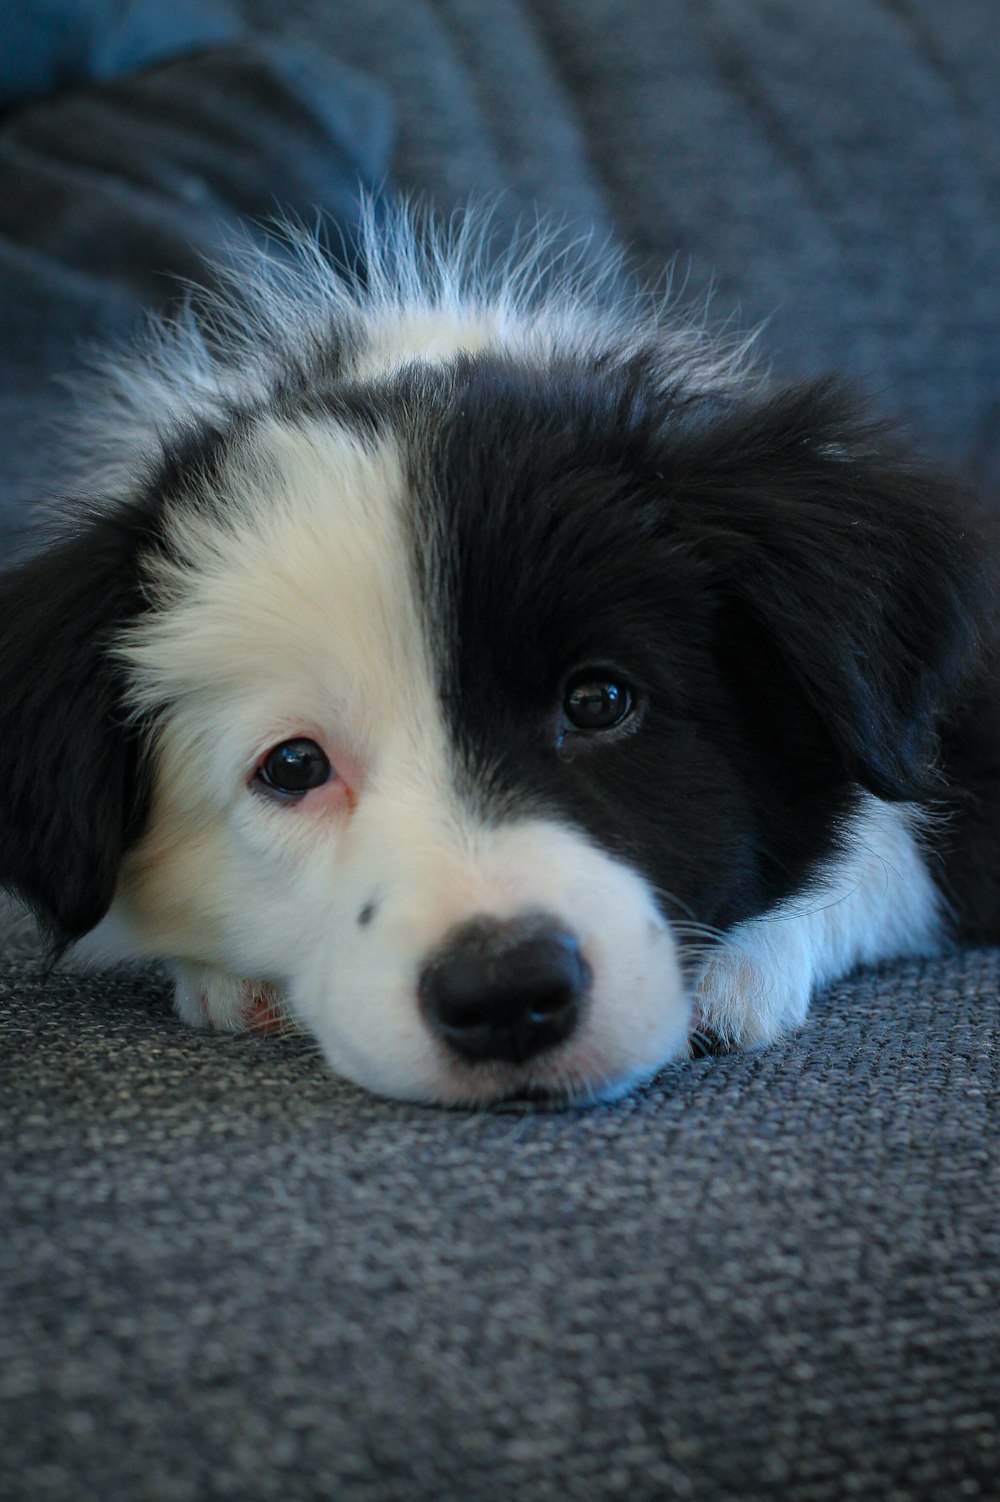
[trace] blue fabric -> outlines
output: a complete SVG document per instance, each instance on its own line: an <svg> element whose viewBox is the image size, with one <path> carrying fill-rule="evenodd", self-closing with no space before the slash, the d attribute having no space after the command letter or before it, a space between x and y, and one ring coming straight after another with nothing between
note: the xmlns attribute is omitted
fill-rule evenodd
<svg viewBox="0 0 1000 1502"><path fill-rule="evenodd" d="M320 205L350 233L361 185L374 186L387 174L391 141L390 111L385 93L328 56L275 40L239 39L192 51L233 28L225 7L153 4L78 6L87 26L73 30L71 0L51 7L52 29L31 24L34 8L17 2L13 21L27 77L44 90L88 68L99 78L10 111L0 129L0 410L4 449L0 473L0 542L10 548L29 526L32 503L42 498L52 470L46 452L67 400L57 377L78 365L84 343L124 338L149 308L164 308L178 293L178 277L208 280L205 258L217 254L239 221L265 219L283 208L310 217ZM164 61L153 20L164 17L164 36L183 51ZM2 87L12 96L11 50ZM106 35L94 24L97 13L110 19ZM143 71L124 71L133 63L153 60Z"/></svg>
<svg viewBox="0 0 1000 1502"><path fill-rule="evenodd" d="M181 54L238 39L246 33L238 12L225 0L175 0L168 6L161 0L6 0L3 9L3 44L0 48L0 108L144 68Z"/></svg>

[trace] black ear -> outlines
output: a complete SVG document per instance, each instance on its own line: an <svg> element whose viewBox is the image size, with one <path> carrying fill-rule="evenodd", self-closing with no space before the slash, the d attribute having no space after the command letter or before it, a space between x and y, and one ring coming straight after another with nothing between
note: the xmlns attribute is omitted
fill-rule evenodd
<svg viewBox="0 0 1000 1502"><path fill-rule="evenodd" d="M110 649L115 631L141 608L135 529L120 518L98 516L78 534L0 574L0 883L31 906L60 946L84 934L102 918L112 900L123 850L142 822L145 804L137 736L127 725L123 702L123 675Z"/></svg>
<svg viewBox="0 0 1000 1502"><path fill-rule="evenodd" d="M939 722L958 692L992 622L996 544L974 499L928 467L909 460L886 428L866 421L852 396L832 382L788 390L746 409L731 411L702 440L700 473L690 443L683 466L689 525L714 558L722 560L722 586L765 630L801 693L818 713L849 776L885 800L918 798L934 791Z"/></svg>

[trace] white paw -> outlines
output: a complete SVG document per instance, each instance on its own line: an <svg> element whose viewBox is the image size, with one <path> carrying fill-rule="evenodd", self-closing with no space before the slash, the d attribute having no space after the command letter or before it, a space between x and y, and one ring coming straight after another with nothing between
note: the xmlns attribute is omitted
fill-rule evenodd
<svg viewBox="0 0 1000 1502"><path fill-rule="evenodd" d="M771 1041L804 1023L812 993L856 968L906 955L935 953L941 944L940 900L923 858L920 836L921 816L905 806L888 807L865 795L851 825L843 831L844 853L816 885L755 919L736 926L721 942L697 983L695 1007L701 1025L731 1045L751 1046Z"/></svg>
<svg viewBox="0 0 1000 1502"><path fill-rule="evenodd" d="M702 973L695 990L695 1025L720 1039L725 1048L752 1047L767 1043L804 1024L815 977L814 957L802 929L779 919L771 930L764 922L740 924L724 939Z"/></svg>
<svg viewBox="0 0 1000 1502"><path fill-rule="evenodd" d="M175 983L174 1006L180 1018L191 1026L231 1032L287 1030L291 1028L280 993L272 984L242 979L213 968L178 961L172 968Z"/></svg>

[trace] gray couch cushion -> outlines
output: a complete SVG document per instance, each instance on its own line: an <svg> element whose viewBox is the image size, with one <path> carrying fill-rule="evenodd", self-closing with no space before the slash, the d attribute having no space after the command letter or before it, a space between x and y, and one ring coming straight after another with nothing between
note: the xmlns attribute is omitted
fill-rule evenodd
<svg viewBox="0 0 1000 1502"><path fill-rule="evenodd" d="M667 1068L654 1084L616 1105L552 1115L454 1113L377 1100L328 1077L308 1041L192 1034L170 1017L165 986L152 976L45 980L13 960L1 973L6 1233L0 1246L3 1497L168 1502L214 1497L372 1502L738 1499L934 1498L938 1502L996 1494L1000 1190L995 1083L1000 959L978 952L858 978L827 993L802 1036L757 1053Z"/></svg>
<svg viewBox="0 0 1000 1502"><path fill-rule="evenodd" d="M653 278L674 258L674 284L698 304L713 286L712 317L752 326L767 319L763 350L779 374L837 368L867 381L882 409L906 420L918 441L994 485L1000 480L1000 95L1000 37L995 0L694 0L686 4L649 0L475 0L245 0L254 20L285 35L325 38L331 50L391 89L400 128L394 163L397 180L450 205L471 193L499 193L509 221L541 207L616 236Z"/></svg>

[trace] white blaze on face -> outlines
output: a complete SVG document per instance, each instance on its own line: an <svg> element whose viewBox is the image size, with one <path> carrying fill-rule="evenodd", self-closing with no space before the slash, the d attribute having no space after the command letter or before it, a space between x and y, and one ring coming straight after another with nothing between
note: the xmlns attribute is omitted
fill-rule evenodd
<svg viewBox="0 0 1000 1502"><path fill-rule="evenodd" d="M482 1101L529 1086L577 1095L614 1093L684 1048L690 1016L673 939L641 877L553 817L489 822L461 801L431 658L434 633L418 594L403 458L390 440L363 439L325 420L286 425L270 420L229 463L219 504L195 504L172 525L179 563L164 565L157 581L159 607L140 624L127 645L140 706L169 705L160 732L158 777L149 832L128 859L114 921L129 927L142 951L278 984L294 1017L317 1037L333 1069L376 1091L425 1100ZM540 910L576 935L593 978L580 1026L567 1041L529 1063L464 1063L431 1034L418 1006L417 981L424 965L454 927L481 915L505 920ZM323 787L284 805L251 785L254 768L270 747L300 735L318 741L342 776L334 795Z"/></svg>

